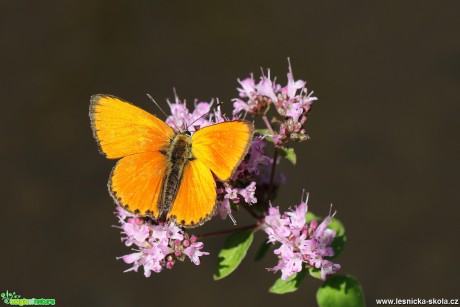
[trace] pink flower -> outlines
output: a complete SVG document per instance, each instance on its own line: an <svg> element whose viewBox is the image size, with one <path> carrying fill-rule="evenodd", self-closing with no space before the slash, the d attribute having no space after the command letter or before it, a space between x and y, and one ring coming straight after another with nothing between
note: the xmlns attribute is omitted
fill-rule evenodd
<svg viewBox="0 0 460 307"><path fill-rule="evenodd" d="M259 175L261 166L268 165L272 163L272 159L265 155L264 150L266 144L265 140L260 137L254 137L250 147L249 152L247 156L240 164L232 176L232 181L236 181L239 179L247 179L251 177Z"/></svg>
<svg viewBox="0 0 460 307"><path fill-rule="evenodd" d="M287 106L286 110L285 115L292 118L294 122L298 122L300 117L304 112L304 110L301 103L294 103L288 106Z"/></svg>
<svg viewBox="0 0 460 307"><path fill-rule="evenodd" d="M185 103L172 103L171 105L170 103L171 115L166 119L166 123L170 126L177 130L181 131L185 130L189 123L192 119L188 109L186 107Z"/></svg>
<svg viewBox="0 0 460 307"><path fill-rule="evenodd" d="M285 280L287 279L296 273L302 271L302 265L303 263L302 254L298 252L294 252L293 247L287 244L284 244L273 252L281 257L280 261L283 265L279 268L281 271L281 279Z"/></svg>
<svg viewBox="0 0 460 307"><path fill-rule="evenodd" d="M249 111L249 106L247 103L240 99L234 99L233 101L233 105L234 111L233 109L233 114L238 114L244 111L245 113Z"/></svg>
<svg viewBox="0 0 460 307"><path fill-rule="evenodd" d="M122 257L123 261L128 264L130 264L136 262L142 258L143 254L142 252L137 252L135 253L129 254Z"/></svg>
<svg viewBox="0 0 460 307"><path fill-rule="evenodd" d="M228 185L225 189L226 194L225 194L224 198L226 198L233 201L234 203L238 203L239 202L238 195L238 189L236 188L232 188L232 187Z"/></svg>
<svg viewBox="0 0 460 307"><path fill-rule="evenodd" d="M255 196L256 186L256 182L252 181L246 188L240 189L239 188L239 193L244 199L247 204L253 204L257 203L257 199Z"/></svg>
<svg viewBox="0 0 460 307"><path fill-rule="evenodd" d="M285 215L281 216L278 207L270 207L268 213L268 214L265 218L265 223L270 227L266 227L265 230L269 238L269 243L275 243L276 241L281 242L286 242L287 239L291 232L289 228L290 221Z"/></svg>
<svg viewBox="0 0 460 307"><path fill-rule="evenodd" d="M258 93L263 96L269 97L272 101L272 102L276 102L278 100L275 92L278 87L279 89L279 86L275 83L271 81L270 76L270 70L268 70L268 77L262 76L261 80L257 86Z"/></svg>
<svg viewBox="0 0 460 307"><path fill-rule="evenodd" d="M206 252L202 252L201 250L203 247L203 243L201 242L196 242L194 243L193 243L188 247L184 249L184 254L188 256L195 265L199 265L200 263L200 257L203 255L207 255L210 253Z"/></svg>
<svg viewBox="0 0 460 307"><path fill-rule="evenodd" d="M195 103L195 108L191 113L186 106L185 101L181 102L177 96L175 103L170 103L171 115L167 117L166 122L167 124L177 131L182 131L187 130L193 134L193 133L199 129L221 121L212 122L212 118L213 116L216 120L222 116L219 114L213 114L210 112L211 108L211 103L203 102L199 102ZM205 115L208 113L207 117Z"/></svg>
<svg viewBox="0 0 460 307"><path fill-rule="evenodd" d="M280 259L278 265L268 270L276 271L281 270L282 274L282 279L287 280L291 276L301 271L303 262L301 254L293 251L293 246L286 244L284 244L273 252L278 255Z"/></svg>
<svg viewBox="0 0 460 307"><path fill-rule="evenodd" d="M327 260L324 260L322 264L321 271L321 277L324 281L326 279L326 275L328 275L335 274L339 269L340 271L341 267L339 264L335 264Z"/></svg>
<svg viewBox="0 0 460 307"><path fill-rule="evenodd" d="M241 81L238 78L238 81L242 87L237 89L239 93L240 97L245 98L251 98L254 94L256 90L255 87L255 83L252 73L251 76Z"/></svg>
<svg viewBox="0 0 460 307"><path fill-rule="evenodd" d="M134 244L140 245L149 236L149 228L144 224L139 224L141 223L135 221L135 219L131 218L129 218L127 223L124 223L121 228L122 228L123 232L127 235L125 242L125 246L130 246Z"/></svg>
<svg viewBox="0 0 460 307"><path fill-rule="evenodd" d="M262 76L259 82L256 84L252 74L249 78L244 79L243 81L238 80L238 81L242 87L237 89L241 99L237 98L233 99L234 105L233 103L234 108L233 113L234 118L238 118L239 114L243 111L250 114L259 115L263 113L270 104L277 100L277 94L282 87L270 79L270 70L268 70L268 77Z"/></svg>
<svg viewBox="0 0 460 307"><path fill-rule="evenodd" d="M122 207L117 205L115 214L117 215L119 219L123 219L123 220L127 218L128 217L135 217L135 214L132 213L126 210Z"/></svg>
<svg viewBox="0 0 460 307"><path fill-rule="evenodd" d="M240 204L240 199L238 195L242 196L244 200L247 204L253 204L257 203L257 199L255 196L256 186L256 182L251 182L247 187L243 188L233 188L228 182L223 192L218 193L221 200L217 202L217 207L216 213L219 214L222 219L224 219L229 215L231 215L231 210L230 201L235 204Z"/></svg>
<svg viewBox="0 0 460 307"><path fill-rule="evenodd" d="M295 81L294 78L291 65L289 60L289 71L287 75L288 80L288 84L282 89L282 93L288 96L289 97L294 97L296 94L297 90L305 88L306 82L302 80L299 80Z"/></svg>
<svg viewBox="0 0 460 307"><path fill-rule="evenodd" d="M305 226L306 222L306 213L308 208L307 203L308 202L300 202L302 203L298 205L294 211L288 212L285 214L290 217L290 228L293 229L301 229Z"/></svg>
<svg viewBox="0 0 460 307"><path fill-rule="evenodd" d="M167 236L168 237L173 240L177 240L181 241L185 238L184 237L182 229L173 223L172 222L168 225L170 226L167 228L168 233Z"/></svg>
<svg viewBox="0 0 460 307"><path fill-rule="evenodd" d="M231 208L229 199L224 197L224 199L220 201L217 202L216 207L216 212L221 218L222 219L226 219L229 214L230 216L231 212Z"/></svg>
<svg viewBox="0 0 460 307"><path fill-rule="evenodd" d="M207 119L205 115L211 110L211 104L206 102L200 102L198 103L197 103L194 110L193 110L190 122L188 124L193 126L192 130L195 131L206 126L213 124L214 123ZM196 130L195 127L199 127Z"/></svg>

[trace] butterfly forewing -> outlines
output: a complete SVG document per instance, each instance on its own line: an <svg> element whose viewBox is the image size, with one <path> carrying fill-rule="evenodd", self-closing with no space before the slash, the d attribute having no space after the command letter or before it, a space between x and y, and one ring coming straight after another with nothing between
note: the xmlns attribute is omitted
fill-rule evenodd
<svg viewBox="0 0 460 307"><path fill-rule="evenodd" d="M244 121L229 121L205 127L197 131L192 137L192 151L194 156L206 166L211 169L216 176L222 180L228 180L234 171L246 154L249 148L253 136L254 128L251 123Z"/></svg>
<svg viewBox="0 0 460 307"><path fill-rule="evenodd" d="M99 145L101 151L109 158L114 159L133 154L152 151L157 151L168 146L170 141L174 136L174 131L160 119L137 107L116 97L107 95L95 95L91 97L90 116L94 135Z"/></svg>

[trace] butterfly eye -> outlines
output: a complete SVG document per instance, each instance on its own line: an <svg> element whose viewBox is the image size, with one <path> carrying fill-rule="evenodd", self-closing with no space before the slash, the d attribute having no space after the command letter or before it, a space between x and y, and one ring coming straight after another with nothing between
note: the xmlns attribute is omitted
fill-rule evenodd
<svg viewBox="0 0 460 307"><path fill-rule="evenodd" d="M191 132L187 130L184 132L187 136L191 137L189 136L191 136Z"/></svg>

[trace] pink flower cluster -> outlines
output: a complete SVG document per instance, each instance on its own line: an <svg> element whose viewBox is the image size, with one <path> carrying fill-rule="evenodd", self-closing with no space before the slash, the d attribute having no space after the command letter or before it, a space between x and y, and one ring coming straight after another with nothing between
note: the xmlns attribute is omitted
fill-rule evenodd
<svg viewBox="0 0 460 307"><path fill-rule="evenodd" d="M268 70L267 76L263 75L257 85L253 75L243 80L238 80L241 86L238 90L240 98L233 99L234 105L233 117L238 117L242 114L263 115L269 106L273 104L277 112L284 119L280 122L278 132L273 132L272 136L276 145L280 146L289 140L296 141L303 141L309 139L304 128L311 105L317 98L312 96L312 92L308 93L305 80L295 80L292 71L290 63L287 75L288 82L284 87L272 80L270 76L270 70Z"/></svg>
<svg viewBox="0 0 460 307"><path fill-rule="evenodd" d="M230 202L233 202L235 204L240 204L240 196L244 198L244 201L248 204L253 204L257 203L257 199L255 196L256 186L256 182L252 181L247 187L243 188L234 188L229 184L225 184L225 188L221 189L218 189L218 200L216 206L216 211L223 220L228 216L231 216L231 207Z"/></svg>
<svg viewBox="0 0 460 307"><path fill-rule="evenodd" d="M265 155L264 150L266 145L266 141L261 137L254 137L249 150L247 157L243 160L235 171L230 181L236 181L254 177L259 175L261 166L266 165L271 165L272 159Z"/></svg>
<svg viewBox="0 0 460 307"><path fill-rule="evenodd" d="M324 258L335 255L331 244L336 235L334 230L327 228L333 216L329 215L318 226L318 222L314 220L309 224L307 224L306 215L308 209L307 205L307 201L303 201L292 211L280 214L278 207L271 207L265 219L266 226L265 231L269 238L268 242L274 244L278 242L282 245L273 252L278 255L279 261L277 265L269 270L277 271L281 270L283 280L287 280L291 276L301 271L303 267L321 269L321 278L325 281L326 275L333 274L341 268L339 264L335 264Z"/></svg>
<svg viewBox="0 0 460 307"><path fill-rule="evenodd" d="M166 122L168 125L177 131L183 131L188 130L192 134L199 129L220 122L226 121L226 119L222 116L220 106L217 106L215 110L211 112L212 103L204 102L196 102L194 110L190 112L186 105L185 101L182 103L176 95L175 103L169 103L171 115L167 117Z"/></svg>
<svg viewBox="0 0 460 307"><path fill-rule="evenodd" d="M120 227L124 236L122 238L126 246L136 246L135 252L118 258L129 264L134 265L124 272L133 271L138 271L139 267L143 266L145 276L149 277L152 271L158 273L162 271L165 267L169 269L173 268L177 260L184 261L187 257L196 265L200 265L200 256L210 254L202 251L203 243L198 242L196 236L190 236L172 222L156 224L150 219L138 217L118 206L116 213L119 219Z"/></svg>

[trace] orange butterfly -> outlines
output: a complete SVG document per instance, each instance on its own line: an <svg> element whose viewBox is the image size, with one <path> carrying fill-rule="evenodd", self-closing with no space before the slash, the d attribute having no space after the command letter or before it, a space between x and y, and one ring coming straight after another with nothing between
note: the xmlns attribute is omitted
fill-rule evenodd
<svg viewBox="0 0 460 307"><path fill-rule="evenodd" d="M216 183L212 173L221 180L228 180L248 151L252 140L254 128L251 123L244 121L235 121L223 122L202 128L191 136L187 131L176 132L164 122L147 112L125 101L111 95L93 95L91 99L89 115L94 136L99 146L100 152L110 159L120 159L112 170L108 184L109 192L117 204L132 212L157 219L173 220L185 227L199 226L212 217L216 201Z"/></svg>

